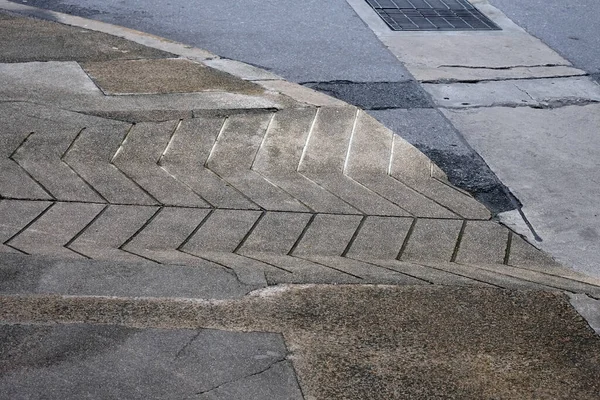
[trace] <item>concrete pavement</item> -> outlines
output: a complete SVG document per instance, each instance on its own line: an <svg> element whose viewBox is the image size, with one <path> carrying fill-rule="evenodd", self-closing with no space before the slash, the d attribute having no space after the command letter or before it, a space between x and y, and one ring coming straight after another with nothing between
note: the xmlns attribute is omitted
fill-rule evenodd
<svg viewBox="0 0 600 400"><path fill-rule="evenodd" d="M129 43L125 54L119 39L85 30L91 41L73 41L66 56L60 39L42 49L24 46L15 59L0 65L2 126L0 198L2 359L0 385L11 398L148 398L263 399L408 398L591 398L598 390L596 381L600 340L560 291L589 299L600 298L600 281L564 267L491 218L489 211L466 193L450 185L444 173L422 153L358 108L254 68L197 50L187 59L190 49L136 33L126 32L161 51ZM83 29L7 15L2 20L4 32L31 32L73 37Z"/></svg>

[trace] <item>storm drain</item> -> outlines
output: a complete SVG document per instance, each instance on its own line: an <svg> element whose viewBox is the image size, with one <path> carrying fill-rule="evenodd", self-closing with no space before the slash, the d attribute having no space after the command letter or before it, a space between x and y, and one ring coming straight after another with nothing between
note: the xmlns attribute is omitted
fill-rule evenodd
<svg viewBox="0 0 600 400"><path fill-rule="evenodd" d="M387 24L393 31L461 31L484 30L497 30L501 29L475 7L466 0L366 0L369 4Z"/></svg>

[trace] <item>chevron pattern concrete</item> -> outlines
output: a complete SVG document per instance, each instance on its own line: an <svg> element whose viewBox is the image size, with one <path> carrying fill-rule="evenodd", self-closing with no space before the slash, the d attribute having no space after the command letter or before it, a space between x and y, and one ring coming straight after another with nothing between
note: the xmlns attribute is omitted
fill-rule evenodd
<svg viewBox="0 0 600 400"><path fill-rule="evenodd" d="M600 295L598 283L565 269L504 227L492 221L487 210L467 194L450 186L434 165L423 154L355 107L312 107L205 117L162 122L132 124L24 103L2 103L0 113L8 124L0 138L0 232L1 252L40 255L56 258L191 266L234 273L241 282L256 284L262 276L269 283L365 283L489 285L504 287L556 288Z"/></svg>

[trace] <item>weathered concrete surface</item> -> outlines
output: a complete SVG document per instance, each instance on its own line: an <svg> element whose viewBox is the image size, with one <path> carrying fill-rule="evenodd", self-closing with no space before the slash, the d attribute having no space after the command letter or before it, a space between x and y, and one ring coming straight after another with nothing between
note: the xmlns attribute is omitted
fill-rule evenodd
<svg viewBox="0 0 600 400"><path fill-rule="evenodd" d="M59 325L0 324L0 390L4 399L82 399L181 399L185 398L218 399L248 398L266 400L301 400L302 396L291 366L286 359L287 350L281 336L277 334L253 332L249 333L210 330L172 329L143 329L113 325L70 324Z"/></svg>
<svg viewBox="0 0 600 400"><path fill-rule="evenodd" d="M207 328L233 330L280 332L285 339L305 397L316 399L417 399L445 398L476 399L594 399L600 389L597 377L600 372L600 339L570 305L567 297L561 294L535 291L508 291L493 289L426 288L382 286L307 286L303 287L272 289L237 301L215 302L171 301L60 297L1 297L1 318L8 322L74 322L119 323L127 326L161 328ZM194 341L189 353L195 352L201 342Z"/></svg>
<svg viewBox="0 0 600 400"><path fill-rule="evenodd" d="M600 102L600 86L588 77L569 77L565 78L555 78L527 80L512 80L476 83L432 84L425 84L424 87L432 96L438 106L450 108L503 106L514 107L522 106L539 107L554 107L572 104L584 104L592 102Z"/></svg>
<svg viewBox="0 0 600 400"><path fill-rule="evenodd" d="M8 15L0 12L0 62L58 61L102 61L118 59L148 59L174 57L170 53L141 45L115 36L52 22Z"/></svg>
<svg viewBox="0 0 600 400"><path fill-rule="evenodd" d="M526 108L487 108L459 111L444 111L449 119L456 125L499 176L525 205L523 211L542 240L538 245L578 271L598 277L600 273L597 262L600 258L599 236L600 232L600 215L598 211L598 202L600 177L597 150L600 146L598 131L600 124L600 105L587 105L545 110ZM501 214L501 220L535 242L530 231L516 212Z"/></svg>
<svg viewBox="0 0 600 400"><path fill-rule="evenodd" d="M588 323L593 330L600 336L600 300L596 300L585 295L581 294L569 294L570 302L580 315L585 318Z"/></svg>
<svg viewBox="0 0 600 400"><path fill-rule="evenodd" d="M92 79L107 95L120 94L149 94L182 93L211 91L252 94L259 94L264 91L260 86L243 80L227 73L211 68L199 63L183 59L146 59L144 60L116 60L101 62L88 62L82 63L82 67Z"/></svg>

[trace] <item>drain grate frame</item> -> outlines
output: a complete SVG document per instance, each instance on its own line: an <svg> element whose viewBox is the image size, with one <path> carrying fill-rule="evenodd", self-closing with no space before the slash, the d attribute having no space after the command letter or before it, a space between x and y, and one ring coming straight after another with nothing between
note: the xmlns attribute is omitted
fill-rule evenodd
<svg viewBox="0 0 600 400"><path fill-rule="evenodd" d="M502 30L498 26L474 6L466 0L365 0L373 8L387 25L394 31L457 31Z"/></svg>

